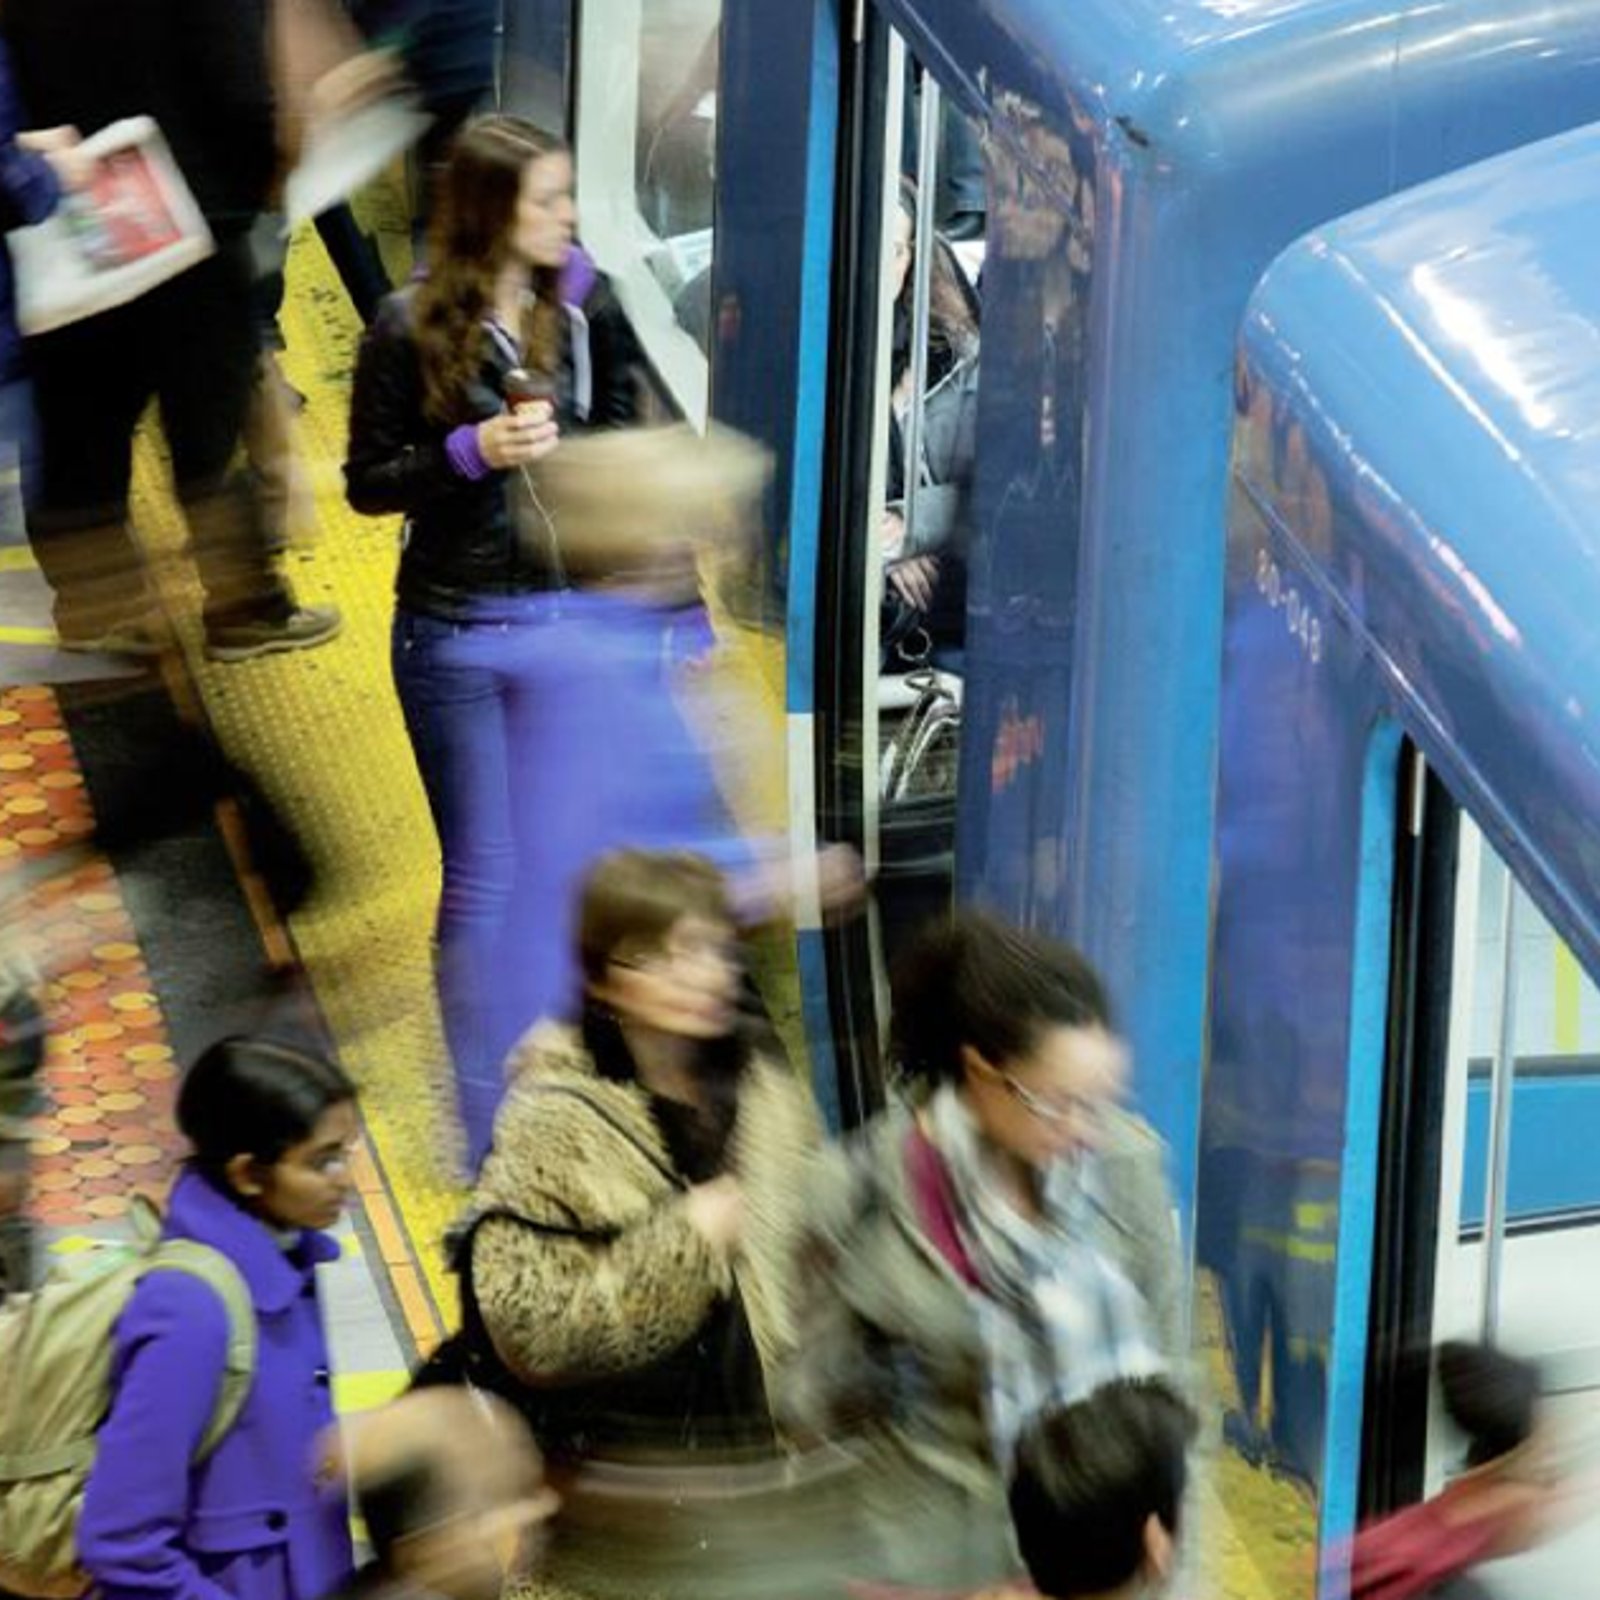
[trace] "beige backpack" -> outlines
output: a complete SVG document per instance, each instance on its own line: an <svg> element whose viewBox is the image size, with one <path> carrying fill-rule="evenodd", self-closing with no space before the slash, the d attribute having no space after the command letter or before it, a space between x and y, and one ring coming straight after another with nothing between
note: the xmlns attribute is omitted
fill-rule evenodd
<svg viewBox="0 0 1600 1600"><path fill-rule="evenodd" d="M97 1245L65 1260L35 1293L10 1300L0 1312L0 1557L0 1590L38 1600L73 1600L91 1585L77 1558L76 1528L101 1426L110 1410L114 1327L140 1281L152 1271L182 1271L208 1284L225 1304L230 1329L227 1362L216 1406L195 1459L206 1459L236 1421L248 1395L256 1365L257 1329L251 1297L236 1267L218 1251L193 1241L159 1239L159 1218L149 1204L135 1204L135 1242Z"/></svg>

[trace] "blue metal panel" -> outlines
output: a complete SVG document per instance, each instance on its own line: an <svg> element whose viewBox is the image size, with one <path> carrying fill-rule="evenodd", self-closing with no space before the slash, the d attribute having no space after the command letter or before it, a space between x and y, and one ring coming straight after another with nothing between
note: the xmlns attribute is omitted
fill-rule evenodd
<svg viewBox="0 0 1600 1600"><path fill-rule="evenodd" d="M1386 1063L1371 1018L1372 976L1387 957L1387 928L1349 913L1376 867L1351 830L1362 809L1362 755L1377 725L1405 727L1592 973L1600 969L1600 860L1591 819L1600 812L1600 641L1600 517L1600 128L1498 159L1328 226L1280 259L1258 291L1244 325L1227 560L1218 804L1216 941L1197 1224L1199 1260L1213 1275L1246 1408L1228 1432L1313 1483L1328 1538L1348 1532L1359 1463L1375 1131L1367 1114ZM1518 1188L1518 1208L1593 1185L1552 1121L1591 1103L1590 1083L1532 1079L1517 1091L1522 1152L1549 1170ZM1263 1407L1252 1363L1264 1337L1291 1357ZM1332 1248L1316 1231L1330 1202L1339 1216Z"/></svg>
<svg viewBox="0 0 1600 1600"><path fill-rule="evenodd" d="M809 714L814 708L814 670L817 629L816 618L830 315L830 266L832 253L839 82L838 18L831 3L814 7L815 27L810 63L810 94L797 373L788 519L786 697L789 714ZM812 1033L817 1041L828 1039L826 1028Z"/></svg>
<svg viewBox="0 0 1600 1600"><path fill-rule="evenodd" d="M1355 1534L1359 1475L1344 1468L1360 1461L1364 1410L1366 1333L1370 1320L1384 1076L1367 1068L1370 1061L1383 1061L1389 1001L1398 760L1401 738L1397 725L1386 721L1375 733L1368 750L1360 816L1361 839L1354 939L1350 1037L1346 1066L1350 1086L1346 1096L1338 1206L1337 1259L1330 1358L1329 1412L1322 1468L1322 1536L1335 1547Z"/></svg>
<svg viewBox="0 0 1600 1600"><path fill-rule="evenodd" d="M1127 1015L1143 1107L1172 1142L1180 1197L1191 1193L1204 1013L1231 346L1250 288L1274 254L1305 229L1443 169L1600 115L1600 10L1587 0L1208 0L890 0L887 9L927 61L988 117L997 188L1025 168L1064 213L1083 212L1085 176L1096 216L1076 372L1061 363L1056 389L1082 396L1082 416L1043 427L1039 349L1026 344L1060 308L1068 232L1046 247L1057 277L1027 308L1006 308L991 284L985 367L1034 390L1031 432L1026 394L987 405L978 469L980 518L991 519L1017 485L1043 485L1051 498L1021 535L986 519L980 535L995 547L1025 537L1027 560L995 550L988 594L975 587L958 854L960 891L1077 939L1104 970ZM998 752L1037 716L1053 753L1011 774L1003 806L987 790ZM1037 249L1040 234L999 219L995 242ZM1063 485L1062 432L1085 445Z"/></svg>
<svg viewBox="0 0 1600 1600"><path fill-rule="evenodd" d="M777 620L792 563L804 573L816 536L821 373L826 371L828 279L815 265L831 240L834 124L837 116L837 7L834 0L774 7L763 0L724 0L718 114L716 221L712 308L712 413L716 419L759 440L773 452L775 471L766 502L768 539L766 584ZM804 618L796 618L792 640L810 638Z"/></svg>

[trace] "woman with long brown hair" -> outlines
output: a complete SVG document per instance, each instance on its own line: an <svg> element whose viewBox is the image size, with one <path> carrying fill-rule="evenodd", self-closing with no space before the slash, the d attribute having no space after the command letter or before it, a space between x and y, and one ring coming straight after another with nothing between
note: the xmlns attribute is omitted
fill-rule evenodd
<svg viewBox="0 0 1600 1600"><path fill-rule="evenodd" d="M487 993L514 887L518 850L508 744L512 708L528 690L519 647L528 630L541 626L566 585L553 532L528 472L575 430L634 421L636 345L616 301L575 249L572 162L561 142L519 119L494 115L467 126L456 142L436 194L426 276L388 299L365 338L356 375L346 473L349 501L360 512L406 516L393 637L394 679L441 843L443 890L437 928L440 999L473 1163L488 1145L506 1040L495 1039ZM588 293L572 293L575 265Z"/></svg>

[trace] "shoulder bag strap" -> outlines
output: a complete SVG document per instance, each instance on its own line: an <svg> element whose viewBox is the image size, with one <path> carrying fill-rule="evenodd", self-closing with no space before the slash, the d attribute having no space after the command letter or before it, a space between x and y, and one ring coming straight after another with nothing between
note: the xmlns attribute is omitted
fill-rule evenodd
<svg viewBox="0 0 1600 1600"><path fill-rule="evenodd" d="M237 1421L247 1399L256 1372L258 1329L253 1302L244 1280L232 1262L216 1249L192 1240L174 1239L164 1241L153 1250L146 1272L178 1271L206 1283L223 1302L229 1325L228 1351L217 1403L195 1456L196 1464L206 1460Z"/></svg>

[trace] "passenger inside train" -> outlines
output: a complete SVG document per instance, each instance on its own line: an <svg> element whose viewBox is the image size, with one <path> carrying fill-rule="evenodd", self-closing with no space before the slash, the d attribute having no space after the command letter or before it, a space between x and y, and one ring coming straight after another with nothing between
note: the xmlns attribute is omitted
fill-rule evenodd
<svg viewBox="0 0 1600 1600"><path fill-rule="evenodd" d="M1600 302L1588 271L1600 203L1600 10L1528 0L1283 0L1265 7L1192 0L793 0L3 0L0 22L0 1600L1588 1600L1598 1560L1600 896L1582 820L1600 806L1593 650Z"/></svg>

